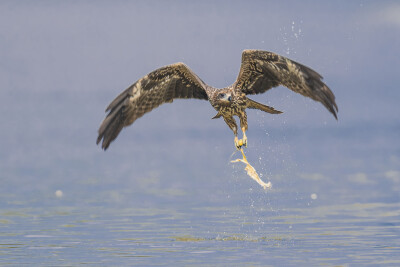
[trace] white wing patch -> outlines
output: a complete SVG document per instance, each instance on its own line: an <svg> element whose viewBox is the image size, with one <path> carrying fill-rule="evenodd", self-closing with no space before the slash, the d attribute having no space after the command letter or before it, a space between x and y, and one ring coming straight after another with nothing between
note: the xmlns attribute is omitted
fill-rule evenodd
<svg viewBox="0 0 400 267"><path fill-rule="evenodd" d="M140 97L141 93L141 83L137 83L132 89L132 97L131 95L129 99L132 103L134 102Z"/></svg>

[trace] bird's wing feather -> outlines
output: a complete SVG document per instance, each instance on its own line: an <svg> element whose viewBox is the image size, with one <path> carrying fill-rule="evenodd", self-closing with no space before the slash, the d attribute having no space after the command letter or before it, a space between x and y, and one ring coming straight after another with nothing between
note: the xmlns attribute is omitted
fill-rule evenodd
<svg viewBox="0 0 400 267"><path fill-rule="evenodd" d="M118 135L122 128L131 124L137 119L164 103L170 103L177 98L191 98L208 100L206 89L207 85L183 63L177 63L157 69L137 81L115 98L105 110L109 112L107 116L103 121L98 131L97 145L103 138L102 148L107 149L110 144Z"/></svg>
<svg viewBox="0 0 400 267"><path fill-rule="evenodd" d="M322 76L313 70L303 65L284 57L274 53L266 51L254 50L245 50L242 54L242 61L240 71L237 79L235 83L235 88L247 94L257 94L262 93L274 87L281 85L285 86L294 91L321 103L337 118L337 114L338 109L335 100L335 96L325 83L322 82Z"/></svg>

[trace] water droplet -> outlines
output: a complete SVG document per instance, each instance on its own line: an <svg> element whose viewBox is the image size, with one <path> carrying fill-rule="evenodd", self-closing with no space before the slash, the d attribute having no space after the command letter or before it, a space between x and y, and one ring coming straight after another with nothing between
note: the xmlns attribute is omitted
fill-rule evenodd
<svg viewBox="0 0 400 267"><path fill-rule="evenodd" d="M56 190L55 192L55 196L59 198L63 197L63 192L60 190Z"/></svg>

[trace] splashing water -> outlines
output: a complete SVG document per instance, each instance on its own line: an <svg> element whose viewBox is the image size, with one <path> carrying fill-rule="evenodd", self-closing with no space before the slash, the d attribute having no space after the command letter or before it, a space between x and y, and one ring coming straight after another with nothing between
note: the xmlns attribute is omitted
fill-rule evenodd
<svg viewBox="0 0 400 267"><path fill-rule="evenodd" d="M293 48L301 38L302 36L302 32L301 28L297 25L296 25L295 21L292 21L290 27L290 31L288 31L286 25L279 29L282 33L282 40L285 47L286 47L284 52L286 55L295 54L296 54L296 52L294 48ZM301 25L304 22L301 20L299 24Z"/></svg>

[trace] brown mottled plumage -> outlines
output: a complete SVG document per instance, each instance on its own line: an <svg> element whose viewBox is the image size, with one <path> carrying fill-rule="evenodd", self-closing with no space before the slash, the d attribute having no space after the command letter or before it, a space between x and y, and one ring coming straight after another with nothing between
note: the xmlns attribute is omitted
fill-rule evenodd
<svg viewBox="0 0 400 267"><path fill-rule="evenodd" d="M222 117L235 134L235 147L240 148L242 143L247 146L247 139L245 133L248 127L247 122L246 108L257 109L274 114L282 113L273 108L251 100L245 95L262 93L274 87L281 85L285 86L294 91L321 103L337 118L337 107L334 94L322 81L322 77L316 72L309 68L296 62L271 52L256 50L245 50L242 54L242 61L239 74L234 84L222 89L213 88L205 83L183 63L178 63L159 68L140 79L120 94L106 109L109 113L102 123L98 131L97 145L102 140L102 148L107 149L111 142L116 138L123 127L131 125L134 121L153 109L164 103L170 103L177 98L191 98L208 100L218 112L214 118ZM241 128L243 132L243 140L241 144L237 138L237 125L233 116L239 116Z"/></svg>

